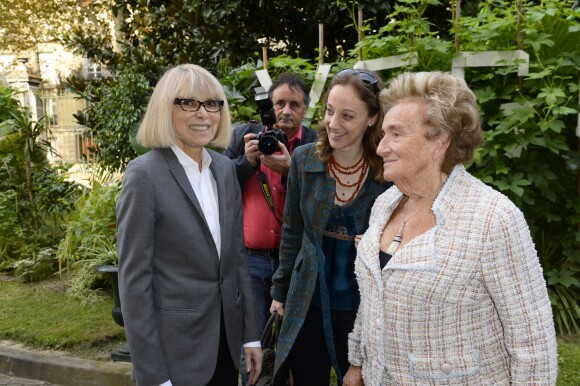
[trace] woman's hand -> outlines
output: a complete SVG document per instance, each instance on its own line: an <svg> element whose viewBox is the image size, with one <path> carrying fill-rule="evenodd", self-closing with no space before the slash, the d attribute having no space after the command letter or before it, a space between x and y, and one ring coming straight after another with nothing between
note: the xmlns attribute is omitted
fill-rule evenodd
<svg viewBox="0 0 580 386"><path fill-rule="evenodd" d="M278 302L275 300L273 300L270 309L270 313L272 313L275 311L277 311L280 316L283 316L284 312L284 303Z"/></svg>
<svg viewBox="0 0 580 386"><path fill-rule="evenodd" d="M254 347L244 347L245 363L245 370L248 376L248 384L253 385L257 380L262 371L263 358L262 349Z"/></svg>
<svg viewBox="0 0 580 386"><path fill-rule="evenodd" d="M358 366L355 366L351 365L348 370L343 379L343 386L364 386L364 382L362 378L362 367Z"/></svg>
<svg viewBox="0 0 580 386"><path fill-rule="evenodd" d="M361 239L362 235L356 235L354 238L354 242L355 248L359 246L358 245Z"/></svg>

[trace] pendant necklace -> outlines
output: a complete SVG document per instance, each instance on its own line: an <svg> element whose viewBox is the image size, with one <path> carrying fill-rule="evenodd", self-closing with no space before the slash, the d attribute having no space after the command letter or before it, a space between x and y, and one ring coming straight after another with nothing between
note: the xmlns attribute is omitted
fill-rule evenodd
<svg viewBox="0 0 580 386"><path fill-rule="evenodd" d="M408 221L416 215L420 210L424 208L426 204L430 202L432 197L441 189L437 189L437 190L433 192L425 202L425 203L420 206L414 213L407 218L409 198L405 204L405 210L403 220L397 233L393 239L386 252L390 258L396 252L402 240L403 232L406 225Z"/></svg>

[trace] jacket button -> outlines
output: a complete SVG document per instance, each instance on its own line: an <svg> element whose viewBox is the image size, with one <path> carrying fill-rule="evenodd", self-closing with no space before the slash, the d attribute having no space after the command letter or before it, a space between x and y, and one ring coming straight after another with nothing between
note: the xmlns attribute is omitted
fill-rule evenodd
<svg viewBox="0 0 580 386"><path fill-rule="evenodd" d="M453 369L451 365L446 363L441 366L441 371L446 374L450 374Z"/></svg>
<svg viewBox="0 0 580 386"><path fill-rule="evenodd" d="M375 321L375 326L377 329L380 328L381 324L381 321L378 317Z"/></svg>

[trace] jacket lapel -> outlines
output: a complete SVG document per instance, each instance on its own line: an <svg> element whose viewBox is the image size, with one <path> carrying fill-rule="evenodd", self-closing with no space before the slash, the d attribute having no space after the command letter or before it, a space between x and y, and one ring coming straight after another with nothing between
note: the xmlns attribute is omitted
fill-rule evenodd
<svg viewBox="0 0 580 386"><path fill-rule="evenodd" d="M465 171L463 165L456 165L433 203L433 210L436 220L436 224L434 228L419 236L412 240L412 253L407 253L406 248L408 244L405 245L396 252L385 268L385 270L390 269L395 269L436 272L437 268L437 264L436 237L439 232L444 232L445 221L453 211L454 203L461 201L461 194L458 194L457 180L461 173Z"/></svg>
<svg viewBox="0 0 580 386"><path fill-rule="evenodd" d="M207 223L199 202L196 197L192 187L182 166L171 148L163 148L165 149L160 149L168 163L170 170L176 181L181 188L186 194L192 203L199 217L209 232L209 227ZM220 210L220 222L221 220L221 208Z"/></svg>
<svg viewBox="0 0 580 386"><path fill-rule="evenodd" d="M225 232L226 227L224 226L227 222L225 215L226 215L226 205L227 195L226 188L225 173L220 169L219 160L216 159L216 154L211 151L209 151L210 156L212 157L212 161L210 165L210 170L216 182L218 205L221 239L221 247L220 249L223 253L224 243L227 236Z"/></svg>
<svg viewBox="0 0 580 386"><path fill-rule="evenodd" d="M394 254L383 270L384 273L390 270L397 270L434 271L436 268L436 259L434 237L439 226L438 218L435 227L435 231L428 230L426 234L419 235L409 242L398 249ZM386 218L390 218L396 207L403 197L403 194L397 188L397 196L388 205L388 209L384 222L380 228L381 231L378 236L378 241L380 244L380 238L386 222ZM412 252L408 254L409 248L412 248ZM378 260L378 250L377 252L377 262ZM420 243L423 245L416 245Z"/></svg>
<svg viewBox="0 0 580 386"><path fill-rule="evenodd" d="M363 236L363 238L368 239L367 250L363 253L359 253L358 256L366 267L370 270L378 283L380 283L380 277L378 274L380 271L379 255L380 247L380 241L382 233L387 222L393 212L402 198L402 194L397 194L394 198L389 201L382 204L381 207L374 211L376 217L370 219L369 227Z"/></svg>

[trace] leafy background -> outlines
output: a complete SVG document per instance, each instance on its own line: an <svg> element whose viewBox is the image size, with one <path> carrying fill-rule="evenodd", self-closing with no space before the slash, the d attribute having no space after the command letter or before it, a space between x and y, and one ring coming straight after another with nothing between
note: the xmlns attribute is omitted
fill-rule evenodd
<svg viewBox="0 0 580 386"><path fill-rule="evenodd" d="M560 333L580 332L580 263L578 141L575 131L578 124L580 63L580 17L571 0L519 1L482 0L460 2L461 17L457 17L457 1L445 2L436 0L283 2L279 1L171 1L99 1L99 6L125 21L117 31L116 42L81 25L58 34L58 38L75 51L111 68L114 78L101 80L68 79L67 87L89 102L89 108L77 114L78 120L92 131L97 144L93 150L100 168L114 174L142 150L133 146L132 138L157 79L167 67L184 62L200 63L215 73L225 87L235 123L258 117L252 88L258 85L254 72L263 68L261 46L269 48L268 69L273 79L281 72L297 72L311 85L320 53L332 67L331 73L354 64L359 54L366 59L417 52L418 64L380 72L386 81L404 71L450 71L453 56L459 51L522 50L530 54L529 75L517 76L517 66L468 68L464 78L477 95L484 120L485 141L468 170L512 199L525 212L547 280L557 326ZM0 268L13 271L18 260L32 259L26 269L28 278L35 277L34 270L48 256L49 266L73 276L82 270L78 261L110 258L114 245L114 230L108 227L114 200L99 204L104 211L94 221L102 225L88 232L81 229L87 204L91 195L109 197L116 189L105 192L100 185L72 188L62 176L63 169L49 167L36 152L42 152L42 122L28 122L26 113L16 108L4 89L0 95L1 142L0 199ZM325 52L318 53L318 23L325 22ZM357 41L357 10L364 11L363 38ZM94 249L95 241L101 236L112 242L98 253ZM501 105L516 102L518 106L508 115ZM321 115L318 110L310 126L316 128ZM39 190L30 195L32 180ZM87 287L94 288L95 281L87 280ZM12 227L17 218L22 226Z"/></svg>

